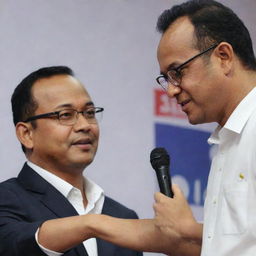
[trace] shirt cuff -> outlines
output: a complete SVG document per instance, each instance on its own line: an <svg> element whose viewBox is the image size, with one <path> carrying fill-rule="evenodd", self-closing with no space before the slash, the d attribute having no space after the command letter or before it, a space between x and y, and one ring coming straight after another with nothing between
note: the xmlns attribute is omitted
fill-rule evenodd
<svg viewBox="0 0 256 256"><path fill-rule="evenodd" d="M38 228L35 234L35 239L37 243L40 248L46 255L51 256L60 256L64 254L65 253L61 253L53 251L52 251L43 247L43 246L39 244L38 239L38 233L40 228Z"/></svg>

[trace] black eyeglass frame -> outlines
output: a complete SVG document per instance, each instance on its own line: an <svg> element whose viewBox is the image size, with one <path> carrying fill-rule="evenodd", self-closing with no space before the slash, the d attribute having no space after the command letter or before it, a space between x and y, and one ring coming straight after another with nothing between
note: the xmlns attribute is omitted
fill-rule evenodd
<svg viewBox="0 0 256 256"><path fill-rule="evenodd" d="M74 109L71 108L63 109L59 111L52 112L36 115L28 118L24 121L22 122L30 122L39 119L51 117L57 116L57 117L60 122L60 114L62 111L69 110L75 111L77 114L77 116L80 112L85 118L85 115L83 113L88 111L92 109L96 110L95 111L95 113L103 112L104 110L104 108L100 107L89 107L91 108L82 111L78 111ZM69 124L72 125L74 124Z"/></svg>
<svg viewBox="0 0 256 256"><path fill-rule="evenodd" d="M216 43L205 50L197 54L189 59L178 66L174 68L172 68L168 70L166 75L162 74L157 77L156 80L159 85L165 90L167 90L166 86L162 85L160 81L158 81L162 78L164 78L167 85L168 87L168 83L173 83L173 81L176 81L178 83L174 86L180 86L181 80L181 78L179 82L172 78L172 76L169 76L168 73L174 71L181 77L180 75L180 72L183 67L195 59L201 56L211 50L215 48L220 44L218 43Z"/></svg>

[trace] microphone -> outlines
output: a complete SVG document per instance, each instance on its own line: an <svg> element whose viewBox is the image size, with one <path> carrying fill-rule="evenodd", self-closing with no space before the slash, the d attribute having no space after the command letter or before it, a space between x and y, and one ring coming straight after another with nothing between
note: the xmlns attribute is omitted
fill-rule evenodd
<svg viewBox="0 0 256 256"><path fill-rule="evenodd" d="M156 148L151 151L150 157L150 161L152 166L156 173L160 189L160 192L164 194L169 197L173 197L173 192L171 189L171 181L169 169L170 163L170 158L167 152L164 148Z"/></svg>

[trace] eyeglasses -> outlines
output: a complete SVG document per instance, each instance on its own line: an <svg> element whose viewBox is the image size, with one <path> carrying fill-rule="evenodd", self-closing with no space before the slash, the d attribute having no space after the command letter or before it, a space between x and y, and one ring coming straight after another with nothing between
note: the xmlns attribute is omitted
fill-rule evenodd
<svg viewBox="0 0 256 256"><path fill-rule="evenodd" d="M99 122L102 118L104 108L98 107L91 107L87 109L82 111L78 111L73 109L64 109L60 111L52 112L47 113L34 116L28 118L23 122L30 122L37 119L53 117L57 117L59 121L60 124L65 125L69 125L69 126L73 125L77 122L78 116L78 114L82 114L89 124L95 124Z"/></svg>
<svg viewBox="0 0 256 256"><path fill-rule="evenodd" d="M182 79L182 75L181 70L190 62L206 53L211 50L217 47L218 44L215 44L213 45L202 52L194 56L177 67L169 70L168 71L166 75L161 75L156 78L156 81L162 86L164 90L167 90L168 86L169 82L170 83L175 86L180 86Z"/></svg>

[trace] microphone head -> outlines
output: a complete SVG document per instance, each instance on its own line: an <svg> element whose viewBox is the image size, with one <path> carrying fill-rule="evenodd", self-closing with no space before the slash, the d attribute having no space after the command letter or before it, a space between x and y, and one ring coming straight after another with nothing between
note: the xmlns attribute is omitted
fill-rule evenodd
<svg viewBox="0 0 256 256"><path fill-rule="evenodd" d="M153 169L157 170L158 169L162 166L169 166L170 162L170 158L168 153L167 152L164 148L156 148L152 150L150 156L150 161L153 168Z"/></svg>

